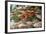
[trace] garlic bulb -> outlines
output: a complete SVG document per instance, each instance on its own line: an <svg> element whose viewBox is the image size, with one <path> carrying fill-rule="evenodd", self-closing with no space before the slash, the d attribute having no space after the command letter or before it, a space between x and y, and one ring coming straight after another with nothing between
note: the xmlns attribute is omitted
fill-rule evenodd
<svg viewBox="0 0 46 34"><path fill-rule="evenodd" d="M27 23L27 25L29 28L33 26L33 23L30 21L25 22Z"/></svg>
<svg viewBox="0 0 46 34"><path fill-rule="evenodd" d="M36 23L33 25L33 26L37 28L38 28L42 27L42 23L40 22Z"/></svg>
<svg viewBox="0 0 46 34"><path fill-rule="evenodd" d="M36 14L36 17L40 19L42 19L41 16L41 15Z"/></svg>
<svg viewBox="0 0 46 34"><path fill-rule="evenodd" d="M15 23L13 19L10 24L10 28L13 29L15 28Z"/></svg>

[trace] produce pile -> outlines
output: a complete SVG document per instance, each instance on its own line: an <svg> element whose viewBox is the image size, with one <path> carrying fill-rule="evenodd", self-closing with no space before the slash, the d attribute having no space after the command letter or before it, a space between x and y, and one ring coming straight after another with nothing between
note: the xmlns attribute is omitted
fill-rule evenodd
<svg viewBox="0 0 46 34"><path fill-rule="evenodd" d="M42 9L41 8L43 7L39 6L35 6L23 5L11 5L10 8L10 28L13 29L23 29L27 28L25 29L30 28L41 28L42 26L42 14L41 16L42 12Z"/></svg>

